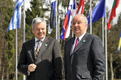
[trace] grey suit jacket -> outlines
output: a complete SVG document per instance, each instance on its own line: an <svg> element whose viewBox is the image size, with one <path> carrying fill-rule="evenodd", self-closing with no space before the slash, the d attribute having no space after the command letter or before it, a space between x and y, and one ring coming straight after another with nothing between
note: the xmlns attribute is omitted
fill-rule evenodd
<svg viewBox="0 0 121 80"><path fill-rule="evenodd" d="M56 42L58 41L52 38L47 38L47 36L42 44L42 46L41 46L39 54L37 58L35 58L34 48L35 44L35 39L29 41L24 43L22 47L21 54L20 52L20 57L18 65L18 70L22 73L26 75L27 75L27 80L62 80L62 59L60 46L58 42ZM28 66L30 64L32 64L33 63L37 65L37 67L35 71L30 73L30 75L27 74Z"/></svg>
<svg viewBox="0 0 121 80"><path fill-rule="evenodd" d="M101 39L95 35L93 35L88 33L87 32L77 46L75 50L71 56L70 54L72 47L75 38L74 37L70 39L67 42L66 40L65 47L64 61L65 73L65 79L68 80L103 80L103 78L105 70L105 63L104 50L102 44Z"/></svg>

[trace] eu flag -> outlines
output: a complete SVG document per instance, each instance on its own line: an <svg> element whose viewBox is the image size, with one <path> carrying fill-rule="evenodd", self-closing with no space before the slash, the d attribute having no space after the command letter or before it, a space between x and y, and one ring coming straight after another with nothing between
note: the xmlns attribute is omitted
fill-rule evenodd
<svg viewBox="0 0 121 80"><path fill-rule="evenodd" d="M98 4L93 10L91 18L92 19L92 23L96 22L97 21L102 17L105 17L106 14L104 13L106 13L105 6L106 8L105 4L105 0L101 0ZM87 17L88 21L88 27L90 24L90 16Z"/></svg>

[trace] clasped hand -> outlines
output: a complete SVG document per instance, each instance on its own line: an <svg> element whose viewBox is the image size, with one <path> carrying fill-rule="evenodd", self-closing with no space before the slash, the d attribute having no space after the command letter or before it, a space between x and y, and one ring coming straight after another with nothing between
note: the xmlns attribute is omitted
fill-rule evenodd
<svg viewBox="0 0 121 80"><path fill-rule="evenodd" d="M34 64L30 64L28 67L28 71L32 72L35 71L35 70L37 66Z"/></svg>

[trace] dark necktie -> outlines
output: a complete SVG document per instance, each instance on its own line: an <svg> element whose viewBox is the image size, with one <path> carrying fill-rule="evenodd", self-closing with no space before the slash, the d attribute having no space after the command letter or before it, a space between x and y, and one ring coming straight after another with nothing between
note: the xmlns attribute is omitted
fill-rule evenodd
<svg viewBox="0 0 121 80"><path fill-rule="evenodd" d="M78 44L79 40L79 38L77 38L76 41L76 43L73 51L75 51L76 48Z"/></svg>
<svg viewBox="0 0 121 80"><path fill-rule="evenodd" d="M38 45L36 49L35 55L37 56L39 51L40 47L41 40L36 41L38 42Z"/></svg>

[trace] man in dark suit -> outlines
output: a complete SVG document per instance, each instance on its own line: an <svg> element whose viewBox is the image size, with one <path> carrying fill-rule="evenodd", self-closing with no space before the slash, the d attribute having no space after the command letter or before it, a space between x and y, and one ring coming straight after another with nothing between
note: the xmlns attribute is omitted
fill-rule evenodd
<svg viewBox="0 0 121 80"><path fill-rule="evenodd" d="M65 80L103 80L105 71L105 64L104 49L102 45L101 39L98 36L90 34L86 32L87 28L87 27L88 22L85 16L79 14L75 16L72 21L72 30L75 35L75 37L73 37L70 39L66 41L65 46L64 62L65 72Z"/></svg>
<svg viewBox="0 0 121 80"><path fill-rule="evenodd" d="M35 39L33 39L24 43L23 44L18 65L18 69L19 71L27 76L27 80L62 80L62 60L61 51L59 43L55 39L46 37L46 24L45 19L37 17L39 18L34 18L32 22L32 32L34 33L35 37Z"/></svg>

